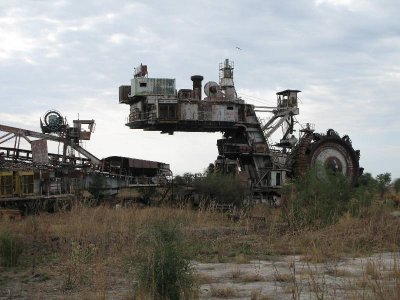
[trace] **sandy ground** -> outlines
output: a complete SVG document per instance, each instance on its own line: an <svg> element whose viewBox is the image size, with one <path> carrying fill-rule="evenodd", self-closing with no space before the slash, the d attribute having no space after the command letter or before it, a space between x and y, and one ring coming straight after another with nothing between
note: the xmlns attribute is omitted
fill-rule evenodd
<svg viewBox="0 0 400 300"><path fill-rule="evenodd" d="M391 273L399 267L400 253L382 253L368 257L347 259L332 263L312 263L303 261L301 256L292 256L280 257L273 261L253 261L243 264L224 263L220 264L197 264L196 268L200 275L205 277L204 281L210 281L201 285L201 299L350 299L358 299L364 296L368 298L367 291L363 285L370 281L382 280L382 286L393 284L390 280L384 281L383 278L389 278Z"/></svg>
<svg viewBox="0 0 400 300"><path fill-rule="evenodd" d="M344 299L358 299L362 298L371 299L368 294L373 284L384 289L389 289L393 283L393 271L400 277L400 253L382 253L367 257L345 259L337 262L315 263L304 261L301 256L286 256L267 261L252 261L240 264L234 263L193 263L200 282L200 299ZM107 270L107 278L100 279L84 288L66 290L63 286L62 276L55 266L54 270L43 272L38 268L33 276L31 270L11 270L3 271L0 275L0 300L13 299L125 299L133 298L134 284L123 274L111 270ZM104 287L100 293L99 285Z"/></svg>

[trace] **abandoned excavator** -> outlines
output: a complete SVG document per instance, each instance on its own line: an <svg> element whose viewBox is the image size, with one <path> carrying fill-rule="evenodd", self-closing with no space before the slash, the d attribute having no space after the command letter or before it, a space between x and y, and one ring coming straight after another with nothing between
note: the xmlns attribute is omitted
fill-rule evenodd
<svg viewBox="0 0 400 300"><path fill-rule="evenodd" d="M82 142L90 140L95 128L95 120L73 120L72 126L68 124L67 119L57 111L49 110L40 121L41 132L8 126L0 124L0 217L11 209L15 209L17 214L27 214L42 211L52 212L70 207L74 200L85 201L84 191L90 191L94 189L97 196L90 196L99 199L99 195L122 202L148 201L148 199L139 199L138 193L134 191L140 188L156 188L163 192L160 202L166 196L169 190L171 173L168 164L160 162L117 156L111 156L100 159L82 147ZM52 142L53 150L62 148L61 152L53 153L49 152L48 143Z"/></svg>
<svg viewBox="0 0 400 300"><path fill-rule="evenodd" d="M218 155L214 165L215 170L235 174L244 182L248 189L248 201L279 201L282 187L288 179L304 175L308 169L321 165L333 171L342 173L355 183L363 169L359 167L360 151L353 149L352 142L348 135L341 136L331 128L324 134L314 132L314 126L310 122L300 126L295 117L299 114L298 99L299 90L285 90L277 93L277 102L275 107L248 105L236 92L233 78L234 63L227 59L219 66L219 83L210 80L204 86L205 98L202 97L202 84L203 76L197 75L192 76L193 88L176 90L175 79L148 77L147 65L141 65L135 70L131 85L119 86L119 103L130 105L130 112L126 126L132 129L140 129L172 134L176 131L195 132L223 132L223 137L217 141ZM284 132L278 143L271 145L270 138L280 127ZM271 118L263 125L255 112L270 112ZM296 131L295 126L301 127Z"/></svg>

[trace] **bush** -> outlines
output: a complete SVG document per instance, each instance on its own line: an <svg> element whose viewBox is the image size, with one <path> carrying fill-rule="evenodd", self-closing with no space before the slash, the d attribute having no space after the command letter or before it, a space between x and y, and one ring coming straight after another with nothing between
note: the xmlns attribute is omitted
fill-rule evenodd
<svg viewBox="0 0 400 300"><path fill-rule="evenodd" d="M148 205L157 203L156 199L160 197L160 193L158 191L156 187L151 186L149 187L139 187L137 190L140 196L140 198L139 198L142 203Z"/></svg>
<svg viewBox="0 0 400 300"><path fill-rule="evenodd" d="M236 178L228 174L212 173L209 174L200 181L196 182L196 187L199 192L215 201L220 204L233 204L239 206L243 204L243 199L245 190L240 181Z"/></svg>
<svg viewBox="0 0 400 300"><path fill-rule="evenodd" d="M158 223L154 224L143 233L138 240L138 246L139 252L135 258L136 263L134 265L135 271L139 284L138 294L148 299L163 299L167 300L188 299L192 299L196 297L197 291L195 287L193 275L189 257L184 250L182 240L182 234L176 223L163 221Z"/></svg>
<svg viewBox="0 0 400 300"><path fill-rule="evenodd" d="M19 258L23 251L23 246L19 239L7 232L3 232L1 233L0 234L0 249L1 265L7 267L13 267L17 265L18 263Z"/></svg>
<svg viewBox="0 0 400 300"><path fill-rule="evenodd" d="M378 182L377 181L377 180L372 177L372 174L367 172L367 173L362 174L358 179L358 185L361 186L377 187Z"/></svg>
<svg viewBox="0 0 400 300"><path fill-rule="evenodd" d="M367 214L370 207L375 196L376 196L377 190L376 182L371 182L368 184L360 185L352 190L352 197L348 207L348 210L351 215L357 217L363 217Z"/></svg>
<svg viewBox="0 0 400 300"><path fill-rule="evenodd" d="M351 196L351 185L348 179L343 175L339 173L333 173L328 170L322 172L311 170L304 177L300 177L294 180L290 185L286 186L283 192L284 198L291 199L284 204L283 215L286 222L293 228L298 229L307 226L322 226L335 223L343 213L347 211Z"/></svg>

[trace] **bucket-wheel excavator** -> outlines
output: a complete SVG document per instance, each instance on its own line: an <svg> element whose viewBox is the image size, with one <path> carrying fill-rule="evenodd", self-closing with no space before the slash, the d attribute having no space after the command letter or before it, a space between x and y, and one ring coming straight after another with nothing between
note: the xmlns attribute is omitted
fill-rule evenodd
<svg viewBox="0 0 400 300"><path fill-rule="evenodd" d="M250 105L238 96L234 84L233 77L234 63L227 59L219 67L219 83L209 81L204 86L205 98L202 97L202 84L203 76L197 75L192 76L193 88L176 90L175 79L157 78L149 78L146 64L135 69L131 85L119 86L119 102L130 105L130 114L126 125L132 129L140 129L172 134L176 131L195 132L223 132L223 138L217 141L219 155L215 163L214 168L223 172L234 173L249 187L249 200L276 200L280 195L280 190L288 178L304 175L309 169L321 164L335 172L341 172L355 183L362 170L359 166L360 151L353 149L351 139L346 135L341 138L336 131L329 129L325 134L315 133L313 124L308 123L300 127L297 138L294 134L297 123L295 116L299 114L298 101L299 90L285 90L277 93L277 105L274 107ZM270 138L281 127L284 134L278 143L271 145ZM255 112L268 112L273 116L263 125Z"/></svg>

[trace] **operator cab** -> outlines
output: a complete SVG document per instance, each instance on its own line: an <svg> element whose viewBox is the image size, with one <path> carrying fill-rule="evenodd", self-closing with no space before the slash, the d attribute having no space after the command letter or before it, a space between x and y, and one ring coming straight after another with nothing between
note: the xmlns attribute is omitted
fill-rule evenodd
<svg viewBox="0 0 400 300"><path fill-rule="evenodd" d="M279 92L275 95L277 95L277 107L280 108L284 109L289 108L297 108L298 103L297 99L298 100L297 94L302 91L296 90L285 90L280 92Z"/></svg>

